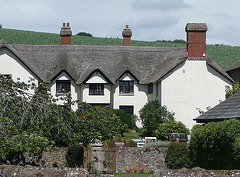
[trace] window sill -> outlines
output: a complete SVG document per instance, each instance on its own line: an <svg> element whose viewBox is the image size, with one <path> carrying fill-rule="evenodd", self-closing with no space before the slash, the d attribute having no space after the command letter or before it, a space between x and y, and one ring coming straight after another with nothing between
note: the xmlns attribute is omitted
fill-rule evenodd
<svg viewBox="0 0 240 177"><path fill-rule="evenodd" d="M134 93L119 93L119 96L134 96Z"/></svg>

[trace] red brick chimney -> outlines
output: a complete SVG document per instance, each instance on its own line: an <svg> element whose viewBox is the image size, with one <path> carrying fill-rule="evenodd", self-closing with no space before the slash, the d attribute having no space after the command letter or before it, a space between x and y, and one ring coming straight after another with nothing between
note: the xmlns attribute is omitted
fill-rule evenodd
<svg viewBox="0 0 240 177"><path fill-rule="evenodd" d="M131 28L130 30L128 25L126 25L126 28L122 31L123 41L123 46L131 46L131 39L132 33Z"/></svg>
<svg viewBox="0 0 240 177"><path fill-rule="evenodd" d="M206 55L206 37L207 25L204 23L188 23L186 26L185 30L187 33L187 46L188 58L191 59L205 59Z"/></svg>
<svg viewBox="0 0 240 177"><path fill-rule="evenodd" d="M65 23L63 23L63 27L62 27L60 32L61 40L61 44L64 45L71 45L71 38L72 32L70 26L69 28L69 24L68 22L66 27Z"/></svg>

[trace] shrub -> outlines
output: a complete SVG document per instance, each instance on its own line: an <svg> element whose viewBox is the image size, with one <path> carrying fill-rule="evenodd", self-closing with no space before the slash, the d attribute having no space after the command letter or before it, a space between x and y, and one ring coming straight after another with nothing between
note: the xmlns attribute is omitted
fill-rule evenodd
<svg viewBox="0 0 240 177"><path fill-rule="evenodd" d="M168 121L162 124L159 124L156 131L156 135L157 139L163 140L163 141L168 139L168 135L169 133L173 133L177 132L178 133L182 133L189 134L189 131L183 123L175 121Z"/></svg>
<svg viewBox="0 0 240 177"><path fill-rule="evenodd" d="M156 101L151 101L144 105L144 106L140 111L140 118L143 124L143 128L147 129L145 133L144 131L144 135L149 136L155 136L155 132L159 123L163 123L170 120L174 120L174 113L169 112L165 106L162 107L157 99Z"/></svg>
<svg viewBox="0 0 240 177"><path fill-rule="evenodd" d="M240 91L240 86L239 82L235 82L234 84L233 82L232 88L228 86L226 86L226 91L225 89L226 93L225 97L228 98L233 95L239 91Z"/></svg>
<svg viewBox="0 0 240 177"><path fill-rule="evenodd" d="M240 169L240 162L239 164L240 157L240 122L239 120L231 119L232 120L227 120L220 122L213 122L209 123L204 126L195 126L192 130L191 138L190 143L190 157L192 161L194 166L198 166L202 168L211 169Z"/></svg>
<svg viewBox="0 0 240 177"><path fill-rule="evenodd" d="M170 143L170 144L167 151L166 152L166 156L165 160L167 164L168 168L172 169L189 168L191 167L191 163L189 155L188 144L186 143Z"/></svg>
<svg viewBox="0 0 240 177"><path fill-rule="evenodd" d="M113 109L113 112L120 118L122 126L124 126L124 131L126 131L128 129L137 129L136 125L135 121L136 123L136 116L134 115L127 114L124 110L120 109Z"/></svg>
<svg viewBox="0 0 240 177"><path fill-rule="evenodd" d="M84 147L80 145L70 145L68 148L68 150L66 154L66 161L68 162L66 162L68 167L80 167L84 165Z"/></svg>

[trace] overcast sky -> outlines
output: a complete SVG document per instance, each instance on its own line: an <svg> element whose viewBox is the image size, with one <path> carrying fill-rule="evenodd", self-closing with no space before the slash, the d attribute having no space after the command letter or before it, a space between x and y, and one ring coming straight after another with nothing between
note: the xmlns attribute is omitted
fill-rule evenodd
<svg viewBox="0 0 240 177"><path fill-rule="evenodd" d="M236 45L240 46L240 11L240 1L236 0L183 0L0 0L0 23L3 28L18 29L42 32L59 33L62 23L70 23L73 33L84 32L90 33L96 37L105 37L122 38L121 33L126 24L132 29L133 33L132 39L136 40L153 41L165 39L166 40L185 39L185 25L188 23L195 23L197 22L206 23L208 27L207 40L207 44L223 44Z"/></svg>

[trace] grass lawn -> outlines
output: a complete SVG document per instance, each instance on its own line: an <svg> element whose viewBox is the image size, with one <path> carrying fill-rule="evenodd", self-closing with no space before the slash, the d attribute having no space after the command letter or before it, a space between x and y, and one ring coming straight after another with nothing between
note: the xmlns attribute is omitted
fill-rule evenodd
<svg viewBox="0 0 240 177"><path fill-rule="evenodd" d="M114 177L148 177L153 174L151 173L118 173L114 175L116 176Z"/></svg>
<svg viewBox="0 0 240 177"><path fill-rule="evenodd" d="M142 134L138 133L136 133L132 134L128 132L124 132L123 135L125 137L126 141L130 141L132 139L140 139Z"/></svg>

